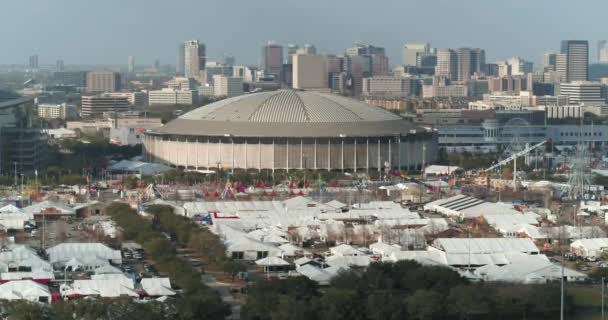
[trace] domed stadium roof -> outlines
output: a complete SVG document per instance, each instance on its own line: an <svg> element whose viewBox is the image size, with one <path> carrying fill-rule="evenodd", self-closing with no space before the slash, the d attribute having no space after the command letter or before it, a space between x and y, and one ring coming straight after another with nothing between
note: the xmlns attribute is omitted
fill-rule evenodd
<svg viewBox="0 0 608 320"><path fill-rule="evenodd" d="M416 127L411 123L392 113L357 100L335 95L309 91L279 90L279 91L255 93L222 100L194 110L183 115L151 133L182 135L209 136L282 137L321 137L344 136L377 136L407 134Z"/></svg>

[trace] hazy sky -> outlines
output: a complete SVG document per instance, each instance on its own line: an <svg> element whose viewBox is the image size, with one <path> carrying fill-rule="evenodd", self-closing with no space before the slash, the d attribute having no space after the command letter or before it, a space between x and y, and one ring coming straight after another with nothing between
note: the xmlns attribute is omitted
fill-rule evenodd
<svg viewBox="0 0 608 320"><path fill-rule="evenodd" d="M404 42L428 41L435 47L471 46L485 48L489 61L519 56L538 62L545 51L558 50L560 39L583 39L591 41L590 59L595 60L595 44L598 39L608 39L608 0L321 0L21 0L0 0L0 64L25 63L29 55L39 53L41 64L50 64L61 58L68 64L126 64L128 55L134 55L137 64L152 64L157 57L163 63L175 63L179 42L188 39L199 39L207 45L209 60L215 60L221 52L232 53L240 64L257 64L261 45L270 39L282 44L295 43L314 43L321 53L341 53L355 42L369 43L386 47L392 65L400 61L400 48Z"/></svg>

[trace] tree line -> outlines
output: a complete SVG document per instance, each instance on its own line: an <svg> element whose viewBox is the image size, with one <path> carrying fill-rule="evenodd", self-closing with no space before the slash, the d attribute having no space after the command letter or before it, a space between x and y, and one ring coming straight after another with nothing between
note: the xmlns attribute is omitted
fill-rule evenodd
<svg viewBox="0 0 608 320"><path fill-rule="evenodd" d="M554 284L538 285L478 284L470 282L453 269L437 266L423 266L413 261L401 261L394 263L383 262L371 264L366 270L354 269L339 273L327 288L321 288L315 282L303 277L289 278L285 280L261 281L250 286L247 303L242 310L242 318L252 320L314 319L341 320L380 320L401 319L425 320L538 319L555 319L559 317L560 305L560 287ZM566 296L566 312L573 312L572 297Z"/></svg>

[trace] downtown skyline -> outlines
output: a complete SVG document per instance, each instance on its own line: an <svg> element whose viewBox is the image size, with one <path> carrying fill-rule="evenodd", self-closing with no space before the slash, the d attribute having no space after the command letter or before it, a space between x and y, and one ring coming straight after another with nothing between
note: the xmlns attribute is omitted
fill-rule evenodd
<svg viewBox="0 0 608 320"><path fill-rule="evenodd" d="M49 65L60 59L67 65L82 64L127 64L127 56L134 56L139 65L152 65L157 58L164 65L177 63L177 47L185 39L198 39L207 46L208 61L217 61L222 53L234 54L238 64L259 65L259 48L270 39L281 45L310 43L315 45L320 53L340 54L354 43L368 43L386 48L391 65L400 64L401 47L406 43L428 42L435 48L477 47L486 49L488 61L502 60L514 56L524 57L539 66L544 52L560 51L556 44L563 39L578 39L589 40L592 53L597 41L603 39L600 10L587 12L589 8L608 8L608 4L597 1L590 2L583 8L570 6L564 1L540 1L532 3L516 0L506 7L475 0L456 4L446 1L382 1L374 4L379 10L370 15L363 1L335 1L321 4L317 1L301 3L270 0L260 4L238 1L227 3L201 3L185 0L172 3L173 9L159 1L131 1L127 4L112 0L97 4L81 4L76 1L64 0L54 6L39 0L27 0L6 4L8 8L0 14L0 25L5 30L19 23L14 17L28 16L37 27L20 26L20 34L4 33L4 48L0 55L0 64L25 64L29 55L39 54L41 65ZM555 21L547 21L538 26L541 11L550 4ZM586 19L564 20L584 13ZM433 15L408 14L413 11L429 12ZM145 7L147 16L136 14ZM88 12L95 12L94 16L83 14L85 7ZM185 6L194 10L174 10ZM595 62L595 54L590 54L590 61Z"/></svg>

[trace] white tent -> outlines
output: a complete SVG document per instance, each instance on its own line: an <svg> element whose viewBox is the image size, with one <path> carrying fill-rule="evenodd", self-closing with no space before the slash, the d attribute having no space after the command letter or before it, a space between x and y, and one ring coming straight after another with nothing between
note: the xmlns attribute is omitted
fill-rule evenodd
<svg viewBox="0 0 608 320"><path fill-rule="evenodd" d="M266 266L264 267L273 266L288 266L289 264L290 263L278 257L267 257L262 259L255 261L256 264L260 266Z"/></svg>
<svg viewBox="0 0 608 320"><path fill-rule="evenodd" d="M22 210L26 213L30 213L36 215L42 214L45 210L49 209L53 209L59 212L64 215L75 215L76 211L74 208L68 206L62 203L46 200L45 201L39 202L25 208Z"/></svg>
<svg viewBox="0 0 608 320"><path fill-rule="evenodd" d="M543 255L539 255L511 254L510 259L511 263L503 266L491 265L483 266L475 270L475 274L486 281L494 281L523 283L544 283L561 279L562 274L560 266L551 262ZM569 281L579 281L587 278L587 275L568 268L564 268L564 276Z"/></svg>
<svg viewBox="0 0 608 320"><path fill-rule="evenodd" d="M0 285L0 299L9 300L25 300L33 302L40 302L51 303L51 294L49 289L45 286L30 280L19 280L17 281L10 281Z"/></svg>
<svg viewBox="0 0 608 320"><path fill-rule="evenodd" d="M302 248L297 246L290 243L287 243L280 246L279 245L279 249L283 252L282 253L283 256L294 257L300 255L307 255L311 253L307 251L306 251Z"/></svg>
<svg viewBox="0 0 608 320"><path fill-rule="evenodd" d="M335 275L328 272L323 269L310 265L305 265L297 268L296 267L296 271L302 275L316 282L320 285L329 285L331 278Z"/></svg>
<svg viewBox="0 0 608 320"><path fill-rule="evenodd" d="M73 258L76 258L83 263L92 262L96 260L101 260L112 261L113 263L120 264L122 263L122 256L120 250L114 250L101 243L63 243L47 249L47 253L49 256L49 261L53 264L57 264L61 266Z"/></svg>
<svg viewBox="0 0 608 320"><path fill-rule="evenodd" d="M94 270L95 275L96 274L121 274L123 273L122 270L118 269L118 268L113 266L109 264L107 264L99 267Z"/></svg>
<svg viewBox="0 0 608 320"><path fill-rule="evenodd" d="M375 254L378 254L384 256L388 256L395 252L400 251L403 249L398 245L391 245L380 241L369 245L370 250Z"/></svg>
<svg viewBox="0 0 608 320"><path fill-rule="evenodd" d="M74 280L71 285L64 284L60 286L60 292L62 296L87 296L92 295L104 297L117 297L125 295L133 297L140 297L134 290L134 287L125 286L120 280L110 279L108 280Z"/></svg>
<svg viewBox="0 0 608 320"><path fill-rule="evenodd" d="M142 278L141 283L142 289L150 296L168 296L177 294L172 290L169 278Z"/></svg>
<svg viewBox="0 0 608 320"><path fill-rule="evenodd" d="M345 244L341 244L341 245L336 246L329 249L329 250L332 255L347 256L354 256L361 255L364 253L359 250L349 245Z"/></svg>

